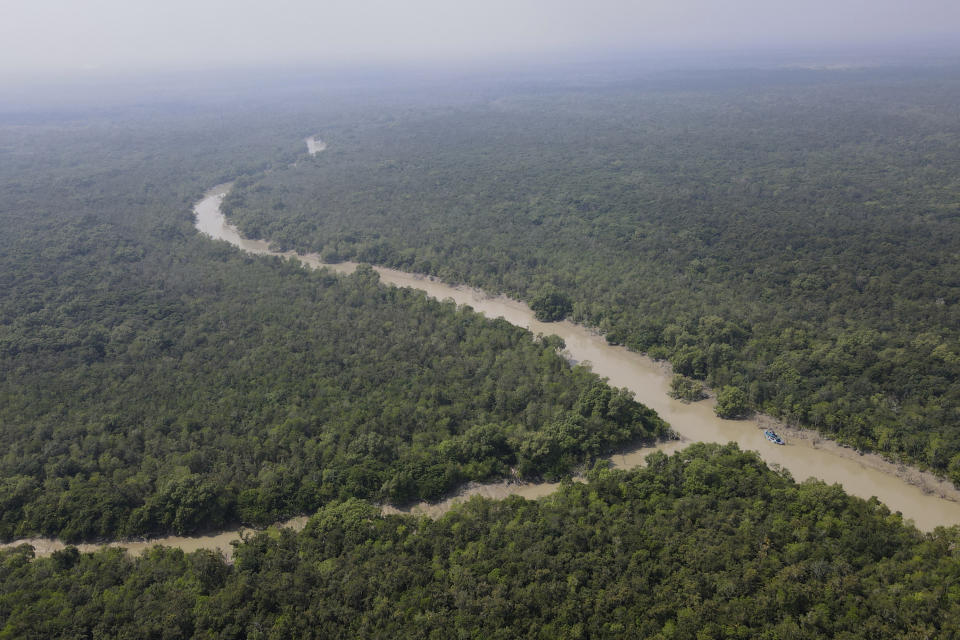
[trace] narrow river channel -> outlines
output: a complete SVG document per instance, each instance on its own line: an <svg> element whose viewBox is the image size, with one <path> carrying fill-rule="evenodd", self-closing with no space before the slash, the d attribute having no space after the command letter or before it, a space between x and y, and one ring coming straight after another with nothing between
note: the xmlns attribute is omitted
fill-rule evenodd
<svg viewBox="0 0 960 640"><path fill-rule="evenodd" d="M684 440L661 443L656 447L623 452L610 458L616 468L630 468L643 464L645 456L655 449L671 453L695 441L722 443L735 442L743 449L757 451L767 463L787 469L797 481L813 477L829 483L839 483L848 493L865 498L876 496L893 511L899 511L921 530L930 531L937 526L960 524L960 490L933 475L886 461L874 454L863 455L818 436L815 432L790 428L762 415L748 420L724 420L713 414L714 399L689 404L672 398L667 394L672 376L668 366L622 347L609 345L604 338L588 328L566 321L555 323L540 323L525 303L467 287L447 285L432 278L374 266L384 284L418 289L437 299L451 299L491 318L501 317L536 334L554 334L565 340L567 357L573 362L588 363L594 372L609 379L610 384L631 390L639 402L653 408ZM313 267L325 267L340 273L352 273L357 263L324 264L317 255L272 251L268 241L245 239L225 218L219 207L230 187L229 183L212 188L195 207L197 230L215 239L223 240L252 254L294 257ZM467 486L454 498L435 504L422 503L403 510L385 505L384 513L412 512L437 517L456 503L476 494L499 499L513 494L533 498L549 494L559 485L548 483L501 483ZM219 549L229 555L231 541L239 539L241 531L229 531L205 536L183 537L172 536L143 541L117 542L108 545L127 548L130 553L139 553L156 544L177 547L189 552L198 549ZM38 555L46 555L64 547L59 540L32 538L1 545L5 547L26 543L34 545ZM770 426L786 437L787 446L779 446L765 440L761 431ZM311 155L324 150L326 145L317 137L306 140ZM299 517L277 525L302 529L307 517ZM86 552L102 545L86 544L77 546Z"/></svg>

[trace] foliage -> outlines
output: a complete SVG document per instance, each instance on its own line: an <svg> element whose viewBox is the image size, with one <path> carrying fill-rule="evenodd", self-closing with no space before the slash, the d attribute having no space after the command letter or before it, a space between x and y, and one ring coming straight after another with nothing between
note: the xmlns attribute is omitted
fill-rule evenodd
<svg viewBox="0 0 960 640"><path fill-rule="evenodd" d="M736 387L729 386L725 386L717 392L717 402L714 410L719 417L732 419L745 417L749 413L750 409L748 399L743 390Z"/></svg>
<svg viewBox="0 0 960 640"><path fill-rule="evenodd" d="M376 507L354 499L330 504L313 516L303 533L254 534L235 548L233 565L207 550L190 553L158 547L134 560L113 549L85 555L70 551L35 560L29 547L0 552L0 637L200 637L395 638L401 637L544 638L951 638L960 626L960 561L955 550L960 539L956 528L922 535L876 501L850 498L838 487L812 481L798 484L767 469L754 454L740 452L734 446L695 445L670 457L653 453L646 469L629 472L595 469L586 484L567 483L556 493L535 503L517 497L498 502L476 497L437 521L409 516L380 516Z"/></svg>
<svg viewBox="0 0 960 640"><path fill-rule="evenodd" d="M672 361L675 371L718 388L729 384L745 390L752 405L792 423L803 423L861 449L870 448L960 477L960 268L960 191L953 168L960 162L960 76L951 68L919 71L785 71L676 76L673 88L652 81L609 83L586 90L505 91L494 100L458 108L392 110L389 117L358 116L347 126L324 128L329 151L293 169L256 177L229 198L233 217L248 234L302 250L330 249L344 259L370 261L502 292L533 302L549 286L573 300L573 319L598 327L610 341Z"/></svg>
<svg viewBox="0 0 960 640"><path fill-rule="evenodd" d="M531 300L530 307L535 313L535 317L542 322L553 322L562 320L571 313L573 309L571 300L567 295L561 292L553 290L547 290L539 294Z"/></svg>
<svg viewBox="0 0 960 640"><path fill-rule="evenodd" d="M244 100L240 110L138 107L98 115L27 116L0 128L0 534L53 533L72 539L214 528L235 520L257 523L321 507L303 533L254 534L236 547L232 565L215 553L156 548L136 560L113 548L85 555L72 548L36 560L29 546L0 551L0 637L569 637L948 638L960 627L960 535L955 528L922 535L884 507L817 482L795 483L733 447L695 445L670 458L655 453L645 469L622 473L601 467L542 501L475 499L439 520L381 515L373 500L435 496L461 481L511 474L561 477L620 443L664 434L665 425L628 395L558 358L559 338L542 338L413 292L380 287L369 267L348 278L306 271L295 261L255 258L195 236L189 207L209 185L241 176L228 204L249 233L300 248L322 248L327 257L389 264L532 299L551 290L573 300L573 318L601 328L609 341L670 358L679 374L745 390L748 403L959 476L956 243L957 83L950 71L913 77L850 72L842 85L819 74L776 72L766 85L711 78L717 89L646 91L624 84L570 93L505 90L454 109L365 95L350 105L325 99L282 106ZM310 159L299 147L321 121L330 150Z"/></svg>
<svg viewBox="0 0 960 640"><path fill-rule="evenodd" d="M669 395L674 398L692 402L698 401L706 397L702 382L694 380L680 374L676 374L672 377Z"/></svg>
<svg viewBox="0 0 960 640"><path fill-rule="evenodd" d="M0 350L0 539L41 533L76 540L217 529L236 522L266 523L352 496L395 502L437 498L465 481L519 476L556 478L618 446L663 435L667 426L626 392L611 389L587 369L570 367L556 352L558 340L540 340L502 320L486 320L468 308L427 299L423 293L381 286L369 266L346 278L307 270L294 260L256 258L201 237L192 229L191 204L243 150L268 158L278 152L258 146L257 129L242 133L224 150L190 118L157 124L62 125L49 130L10 128L8 157L0 172Z"/></svg>

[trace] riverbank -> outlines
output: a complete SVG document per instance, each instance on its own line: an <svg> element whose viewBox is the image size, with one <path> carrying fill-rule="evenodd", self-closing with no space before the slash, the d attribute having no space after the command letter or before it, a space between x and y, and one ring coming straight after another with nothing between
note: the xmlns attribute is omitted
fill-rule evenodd
<svg viewBox="0 0 960 640"><path fill-rule="evenodd" d="M938 526L960 524L960 490L930 473L888 461L876 454L862 454L829 440L813 431L788 427L769 416L759 415L746 420L723 420L713 413L713 398L696 403L686 403L668 396L672 373L668 364L608 343L595 330L567 321L555 323L540 323L525 303L502 296L493 296L472 287L447 285L433 278L375 266L382 283L419 289L435 299L451 299L491 318L501 317L536 334L556 334L564 340L569 357L576 362L589 365L597 374L607 378L612 385L629 389L639 401L652 408L688 441L735 442L743 449L757 451L766 462L786 469L799 481L812 477L830 483L840 483L848 493L864 498L877 497L893 511L899 511L920 529L929 531ZM222 239L252 253L295 257L311 267L324 267L340 273L351 273L357 266L353 263L325 264L318 255L271 251L268 241L245 239L222 215L218 205L230 185L222 185L210 191L197 208L197 228L215 238ZM763 438L762 430L771 426L788 438L788 446L773 445ZM623 465L629 465L643 456L622 456Z"/></svg>
<svg viewBox="0 0 960 640"><path fill-rule="evenodd" d="M774 430L789 441L806 440L812 448L828 451L833 455L857 462L885 474L895 476L920 490L924 495L928 495L952 502L960 503L960 490L949 481L929 472L905 464L893 462L876 453L862 452L832 440L813 430L788 425L770 416L761 414L755 418L760 428Z"/></svg>
<svg viewBox="0 0 960 640"><path fill-rule="evenodd" d="M196 536L172 536L102 543L83 543L70 545L58 539L37 537L20 539L13 542L0 544L0 549L8 549L24 544L32 545L36 556L45 557L72 545L82 552L93 552L103 548L124 548L130 555L138 556L157 545L179 548L187 553L202 549L221 552L228 561L232 558L233 542L241 540L244 535L258 531L256 528L242 527L237 529ZM559 487L561 483L508 481L487 484L469 483L439 502L420 502L405 506L381 505L381 512L385 515L414 515L438 518L457 505L477 496L493 499L503 499L513 495L533 500L551 494ZM624 453L614 454L609 457L615 468L632 468L642 465L646 456L657 449L668 454L687 446L689 442L669 441L650 447L644 447ZM309 516L298 516L272 525L266 529L288 528L298 531L304 529ZM583 477L576 477L575 481L582 481Z"/></svg>
<svg viewBox="0 0 960 640"><path fill-rule="evenodd" d="M756 450L767 463L787 469L798 482L811 477L830 483L840 483L848 493L864 498L876 496L893 511L898 511L924 531L960 523L960 491L950 483L919 469L893 463L876 454L863 454L825 438L814 431L791 427L768 416L758 415L746 420L724 420L713 414L714 398L690 404L668 396L672 370L668 364L608 343L596 330L569 322L540 323L525 303L465 286L449 286L432 277L375 266L383 284L419 289L435 299L450 299L490 318L502 317L510 323L529 329L533 334L558 335L565 341L568 360L588 366L615 386L627 388L643 403L655 410L683 439L614 454L609 458L616 468L634 468L654 449L670 454L696 441L723 443L735 442L744 450ZM272 251L268 241L246 239L226 220L219 207L231 184L225 184L212 188L195 207L197 230L213 238L223 240L252 254L294 257L309 266L327 268L339 273L350 273L358 266L354 263L325 264L317 254ZM402 508L383 506L383 513L412 513L436 517L476 494L497 499L516 494L533 499L553 492L558 484L504 482L485 485L469 484L452 496L438 503L422 503ZM190 537L171 536L146 540L76 545L85 552L105 546L126 548L135 555L157 544L177 547L187 551L202 549L219 549L229 556L232 541L239 540L244 529ZM33 545L39 555L47 555L67 546L57 540L30 537L0 546ZM761 433L771 427L786 438L788 446L777 446L767 442ZM307 520L306 516L273 525L302 528Z"/></svg>

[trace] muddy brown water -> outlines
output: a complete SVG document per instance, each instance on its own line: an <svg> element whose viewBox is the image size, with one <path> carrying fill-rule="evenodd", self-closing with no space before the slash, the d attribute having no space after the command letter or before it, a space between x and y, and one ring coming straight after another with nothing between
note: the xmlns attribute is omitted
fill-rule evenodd
<svg viewBox="0 0 960 640"><path fill-rule="evenodd" d="M757 451L767 463L785 468L799 481L812 477L831 483L839 483L848 493L865 498L876 496L893 511L899 511L923 530L931 530L939 525L960 524L960 491L932 474L889 462L876 455L864 455L826 439L811 431L791 428L763 415L746 420L727 420L716 417L712 398L694 404L672 399L668 394L672 374L668 365L622 347L609 345L604 337L589 328L567 321L556 323L540 323L525 303L502 296L492 296L474 288L448 285L433 278L375 266L383 283L418 289L437 299L449 299L468 306L490 318L500 317L535 334L554 334L565 340L567 356L573 361L588 364L594 372L609 379L610 384L631 390L638 400L658 412L686 442L697 441L721 443L736 442L742 449ZM229 189L229 185L220 185L209 192L196 208L198 230L212 237L224 240L251 253L295 257L313 267L325 267L340 273L350 273L357 267L355 263L324 264L316 254L271 251L269 242L243 238L236 228L228 223L220 211L220 202ZM641 463L650 448L612 456L615 466L629 468ZM787 438L787 446L777 446L763 438L762 430L771 426ZM504 485L498 496L530 490L523 484ZM658 448L670 452L684 445L669 441ZM433 512L436 508L421 505L420 510Z"/></svg>
<svg viewBox="0 0 960 640"><path fill-rule="evenodd" d="M89 543L74 545L82 552L92 552L105 547L125 548L129 554L139 555L156 545L180 548L187 553L202 549L219 550L229 559L232 551L231 541L240 540L243 533L255 531L252 529L240 529L206 535L192 536L168 536L144 540L110 542L105 544ZM33 545L36 556L47 556L68 546L60 540L47 538L27 538L0 546L1 547L12 547L24 544ZM275 524L274 527L288 527L298 531L303 528L308 519L305 515Z"/></svg>
<svg viewBox="0 0 960 640"><path fill-rule="evenodd" d="M451 299L490 318L500 317L535 334L556 335L566 341L566 355L571 361L589 365L596 374L608 378L611 385L630 389L638 401L654 409L683 439L612 455L610 459L616 468L634 468L654 449L672 453L695 441L720 443L735 442L743 449L757 451L766 463L788 469L796 480L813 478L841 485L848 493L865 498L876 496L893 511L899 511L921 530L929 531L938 526L960 524L960 490L930 473L889 462L874 454L861 454L822 437L813 431L791 428L763 414L747 420L724 420L713 414L714 399L689 404L672 398L667 394L672 376L669 366L622 347L609 345L603 337L587 327L567 321L556 323L540 323L525 303L502 296L492 296L474 288L448 285L433 278L374 266L384 284L418 289L439 300ZM357 265L351 262L324 264L317 255L273 251L268 241L245 239L220 211L220 205L231 184L225 184L212 188L195 207L197 230L213 238L223 240L253 254L293 257L313 267L325 267L339 273L351 273ZM536 498L554 492L558 484L504 482L484 485L470 484L454 496L438 503L422 503L402 509L384 505L383 513L413 513L436 517L475 494L498 499L512 495ZM125 547L130 553L140 553L156 544L177 547L189 552L199 549L219 549L229 556L232 541L240 539L242 529L209 535L186 537L172 536L141 541L117 541L108 545L86 544L77 546L86 552L104 546ZM32 544L39 555L46 555L64 547L62 541L33 537L3 545ZM761 430L771 427L787 438L786 447L766 442ZM324 150L327 146L318 138L305 140L311 155ZM307 521L303 516L275 525L301 529Z"/></svg>

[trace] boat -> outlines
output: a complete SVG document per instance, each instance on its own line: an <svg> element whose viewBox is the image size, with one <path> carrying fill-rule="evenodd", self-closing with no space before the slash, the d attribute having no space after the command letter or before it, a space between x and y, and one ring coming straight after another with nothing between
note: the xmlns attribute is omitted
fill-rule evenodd
<svg viewBox="0 0 960 640"><path fill-rule="evenodd" d="M764 436L771 442L775 444L782 445L786 443L777 433L770 429L764 430Z"/></svg>

